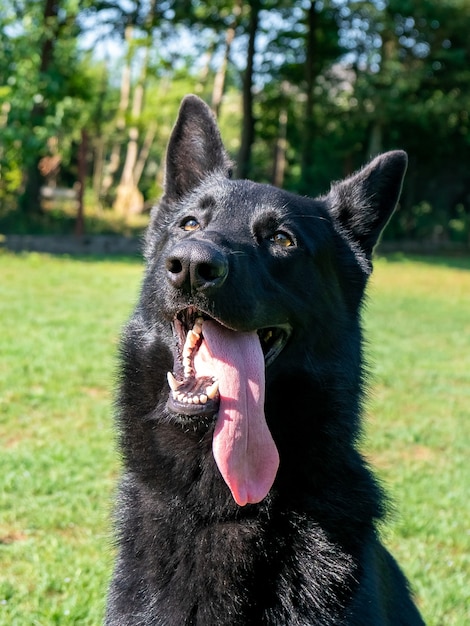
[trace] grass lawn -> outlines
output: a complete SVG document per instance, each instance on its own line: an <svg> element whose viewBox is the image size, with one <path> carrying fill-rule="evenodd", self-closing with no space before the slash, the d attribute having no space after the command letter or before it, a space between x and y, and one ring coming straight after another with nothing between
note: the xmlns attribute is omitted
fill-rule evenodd
<svg viewBox="0 0 470 626"><path fill-rule="evenodd" d="M80 259L4 254L0 256L0 470L0 626L100 625L112 562L109 516L112 492L118 469L112 430L112 395L117 337L137 295L141 272L140 262L130 259ZM372 382L363 450L387 486L395 509L382 533L411 580L428 626L462 626L470 622L470 509L468 493L470 482L470 259L425 260L393 257L377 260L365 317Z"/></svg>

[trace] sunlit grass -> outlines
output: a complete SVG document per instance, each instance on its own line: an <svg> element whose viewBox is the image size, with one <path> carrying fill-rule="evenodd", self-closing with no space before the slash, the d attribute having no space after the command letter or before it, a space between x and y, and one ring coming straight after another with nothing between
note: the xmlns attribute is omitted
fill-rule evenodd
<svg viewBox="0 0 470 626"><path fill-rule="evenodd" d="M470 479L470 258L434 262L393 258L379 261L372 283L366 317L373 385L367 425L367 451L392 495L395 512L384 535L412 581L428 625L462 626L470 621L470 510L468 493Z"/></svg>
<svg viewBox="0 0 470 626"><path fill-rule="evenodd" d="M1 446L0 505L0 626L97 625L101 623L106 588L112 565L109 517L111 496L118 465L112 433L112 394L117 336L137 296L141 265L132 259L79 259L7 254L0 256L0 436ZM470 538L469 531L470 508L468 503L470 424L470 260L436 262L393 258L378 260L366 312L367 350L373 375L364 449L391 493L396 510L383 534L412 582L429 626L460 626L470 622L469 605Z"/></svg>
<svg viewBox="0 0 470 626"><path fill-rule="evenodd" d="M17 256L0 256L1 275L0 286L1 349L0 372L0 440L2 444L0 491L0 624L11 626L66 624L99 625L101 621L104 594L111 563L108 519L111 493L117 468L117 460L113 446L111 395L118 333L136 295L140 269L136 262L59 259L39 255Z"/></svg>

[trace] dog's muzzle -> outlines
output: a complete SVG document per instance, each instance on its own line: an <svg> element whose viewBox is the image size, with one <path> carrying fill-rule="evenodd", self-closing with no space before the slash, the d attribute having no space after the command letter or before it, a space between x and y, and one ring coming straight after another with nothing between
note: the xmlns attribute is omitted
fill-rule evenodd
<svg viewBox="0 0 470 626"><path fill-rule="evenodd" d="M211 242L191 239L186 241L182 241L175 246L166 260L167 277L171 285L187 294L220 288L227 278L229 269L227 257L224 252Z"/></svg>

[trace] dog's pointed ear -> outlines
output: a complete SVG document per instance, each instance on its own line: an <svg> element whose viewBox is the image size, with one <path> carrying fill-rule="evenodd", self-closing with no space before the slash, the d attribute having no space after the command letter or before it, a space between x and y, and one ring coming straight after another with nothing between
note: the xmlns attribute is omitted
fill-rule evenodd
<svg viewBox="0 0 470 626"><path fill-rule="evenodd" d="M168 200L177 200L192 190L207 176L217 171L229 178L231 174L231 162L224 148L214 114L208 106L199 97L192 95L187 95L183 100L180 107L178 118L172 132L167 149L164 191Z"/></svg>
<svg viewBox="0 0 470 626"><path fill-rule="evenodd" d="M348 238L356 242L370 261L373 248L396 207L401 191L404 176L407 166L407 154L403 151L391 151L378 156L360 171L341 182L334 184L328 196L330 212Z"/></svg>

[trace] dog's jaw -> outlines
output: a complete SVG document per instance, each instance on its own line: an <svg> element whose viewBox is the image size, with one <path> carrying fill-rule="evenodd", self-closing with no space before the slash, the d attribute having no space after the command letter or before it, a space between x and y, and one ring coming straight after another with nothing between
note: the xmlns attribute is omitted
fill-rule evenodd
<svg viewBox="0 0 470 626"><path fill-rule="evenodd" d="M282 350L290 333L290 328L267 328L260 331L240 331L232 330L198 311L189 309L182 312L175 318L174 327L179 344L176 374L168 373L170 392L167 406L173 412L182 415L185 422L190 418L206 427L210 416L214 416L213 454L217 465L236 502L240 505L260 502L271 489L279 464L279 456L264 415L265 382L266 361L272 362Z"/></svg>
<svg viewBox="0 0 470 626"><path fill-rule="evenodd" d="M211 320L229 330L229 327L203 312L191 306L179 312L175 317L172 325L176 343L174 371L167 374L170 390L168 406L172 412L187 416L207 416L214 415L218 410L220 398L218 391L218 383L210 364L210 358L204 349L199 350L203 343L203 326L205 321ZM269 367L278 356L286 344L292 331L290 324L261 327L256 331L264 356L265 366Z"/></svg>

